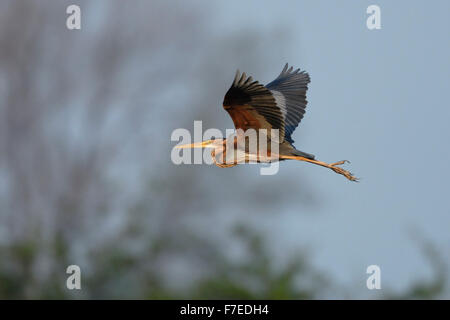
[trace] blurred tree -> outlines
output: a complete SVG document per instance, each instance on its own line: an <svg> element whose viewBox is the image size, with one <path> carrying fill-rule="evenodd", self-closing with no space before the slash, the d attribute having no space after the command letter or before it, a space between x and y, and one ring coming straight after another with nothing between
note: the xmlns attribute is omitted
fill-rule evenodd
<svg viewBox="0 0 450 320"><path fill-rule="evenodd" d="M117 1L79 2L82 12L82 30L68 31L65 26L67 1L56 2L6 1L0 4L0 76L0 246L0 296L6 298L101 297L139 297L143 294L159 295L167 280L178 272L166 269L173 258L187 264L197 263L218 249L208 234L199 237L195 221L204 217L212 203L218 203L229 212L243 213L249 196L261 200L268 196L256 193L243 195L243 191L258 182L250 179L240 188L233 187L233 180L214 189L207 182L197 178L198 168L175 167L168 161L170 132L177 127L189 127L193 120L192 115L213 105L220 107L219 97L223 94L224 83L217 77L211 77L211 73L233 75L236 63L242 63L244 58L237 49L245 49L253 58L247 61L247 66L256 68L262 58L260 38L250 30L221 39L205 28L207 4L194 11L194 5L187 7L181 1L173 3L138 1L132 7ZM74 263L80 265L86 284L81 292L69 292L65 289L66 267ZM218 176L237 177L243 173L214 171ZM271 212L271 205L261 201L261 211ZM276 199L285 195L275 189L270 196ZM173 113L178 113L183 120L173 124ZM150 144L157 154L148 153L145 147ZM228 70L226 59L233 62L233 71ZM198 92L198 87L209 87L208 91ZM155 288L155 293L148 292L148 287ZM228 232L225 224L221 234Z"/></svg>
<svg viewBox="0 0 450 320"><path fill-rule="evenodd" d="M447 266L437 248L423 237L417 238L417 235L414 235L420 246L421 246L422 252L426 259L430 263L433 273L432 278L425 280L416 280L412 283L409 286L404 292L397 293L392 291L392 289L383 290L382 298L387 299L442 299L446 293L447 287Z"/></svg>

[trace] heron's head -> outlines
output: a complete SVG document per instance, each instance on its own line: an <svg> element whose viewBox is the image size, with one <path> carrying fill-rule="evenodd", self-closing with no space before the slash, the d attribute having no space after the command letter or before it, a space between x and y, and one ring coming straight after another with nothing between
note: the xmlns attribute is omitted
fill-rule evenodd
<svg viewBox="0 0 450 320"><path fill-rule="evenodd" d="M178 145L174 147L176 148L213 148L211 149L217 148L223 145L223 143L224 139L220 138L216 139L201 141L203 142L195 142L197 143Z"/></svg>

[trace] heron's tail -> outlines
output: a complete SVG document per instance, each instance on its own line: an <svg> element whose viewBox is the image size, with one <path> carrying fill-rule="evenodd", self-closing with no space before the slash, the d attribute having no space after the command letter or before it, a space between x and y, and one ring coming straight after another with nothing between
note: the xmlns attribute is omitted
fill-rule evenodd
<svg viewBox="0 0 450 320"><path fill-rule="evenodd" d="M304 152L296 149L292 151L292 154L296 156L300 156L308 159L314 160L315 158L315 156L311 154L309 154L305 152Z"/></svg>

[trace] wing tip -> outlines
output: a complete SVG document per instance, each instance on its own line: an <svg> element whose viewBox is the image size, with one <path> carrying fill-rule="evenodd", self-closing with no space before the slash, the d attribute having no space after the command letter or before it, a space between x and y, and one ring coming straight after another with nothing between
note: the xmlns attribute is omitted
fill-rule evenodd
<svg viewBox="0 0 450 320"><path fill-rule="evenodd" d="M245 72L241 73L239 69L237 69L232 85L232 87L239 88L254 90L258 89L259 87L263 87L258 81L253 79L253 77L246 74Z"/></svg>
<svg viewBox="0 0 450 320"><path fill-rule="evenodd" d="M235 74L235 77L233 83L234 87L235 86L238 84L238 80L240 77L240 72L238 68Z"/></svg>
<svg viewBox="0 0 450 320"><path fill-rule="evenodd" d="M297 74L305 74L309 79L309 75L304 69L302 72L301 68L298 68L294 70L293 66L289 66L288 62L287 64L286 62L281 72L277 78L279 78L290 75Z"/></svg>

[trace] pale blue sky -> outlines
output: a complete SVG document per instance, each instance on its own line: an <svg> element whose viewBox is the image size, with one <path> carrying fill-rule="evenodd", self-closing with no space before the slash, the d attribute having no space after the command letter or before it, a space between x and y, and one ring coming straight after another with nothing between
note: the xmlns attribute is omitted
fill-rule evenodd
<svg viewBox="0 0 450 320"><path fill-rule="evenodd" d="M313 215L298 214L303 210L292 203L292 208L264 220L266 230L282 248L288 243L294 248L301 244L315 248L314 259L320 267L333 271L337 280L364 294L373 295L365 290L365 268L370 264L378 264L382 268L383 286L399 290L412 280L430 276L430 270L411 234L414 229L434 243L446 261L450 263L450 210L448 201L450 174L449 122L450 112L448 100L450 65L449 21L450 1L231 1L218 3L213 30L218 33L250 29L268 33L286 28L291 34L280 34L288 39L291 44L290 48L276 48L268 40L265 49L272 53L263 74L256 74L242 66L236 66L254 76L263 83L268 83L278 73L285 62L309 71L312 80L308 96L309 105L304 120L293 136L298 148L314 154L325 161L351 160L350 170L362 178L361 183L354 184L319 167L301 165L302 169L309 183L315 185L315 191L324 201ZM366 7L375 3L381 7L382 30L369 31L366 27ZM291 162L282 164L280 175L294 175L299 169L299 164Z"/></svg>
<svg viewBox="0 0 450 320"><path fill-rule="evenodd" d="M280 177L290 180L298 176L312 191L319 205L309 206L305 201L303 192L292 188L285 191L291 195L299 192L299 201L279 202L273 215L248 215L253 225L262 227L276 254L288 256L300 248L309 248L314 262L339 284L361 297L374 297L379 292L369 292L365 286L367 265L378 264L382 272L382 287L401 290L413 280L430 277L431 270L420 250L420 244L410 235L416 231L435 245L444 260L450 265L450 210L448 202L450 171L449 125L450 113L448 100L450 65L449 21L450 1L322 1L207 1L194 0L195 10L203 9L199 25L207 27L218 39L230 37L229 43L203 42L204 48L180 46L189 52L171 56L171 51L180 50L165 35L138 33L140 41L156 41L153 45L166 47L147 64L151 49L144 50L132 60L134 64L123 66L124 88L135 88L138 73L148 73L160 66L162 79L156 100L148 87L148 101L137 101L145 107L143 117L148 117L152 148L158 142L168 150L166 158L149 152L149 159L138 157L151 171L156 160L168 162L171 146L170 131L186 124L186 114L197 120L205 120L204 128L226 121L230 129L233 123L219 105L238 68L265 84L276 77L286 62L309 72L312 80L309 87L307 113L293 136L299 149L316 155L318 159L329 162L345 159L352 160L346 167L362 179L360 183L352 183L324 168L297 162L283 162L277 177L259 176L257 166L241 166L231 169L241 174L242 180L231 180L237 177L202 168L198 172L198 180L188 182L202 184L212 190L213 178L229 179L228 184L237 183L242 186L249 179L261 186L279 185ZM96 41L94 29L101 23L123 23L122 29L127 36L151 19L158 19L159 9L172 19L187 19L179 13L189 11L185 1L175 3L168 8L168 2L156 2L152 12L144 12L138 17L128 17L123 2L106 2L96 4L98 10L85 10L84 41ZM205 223L205 231L211 230L211 223L219 225L218 218L210 213L222 210L224 220L232 212L243 218L241 211L232 206L212 207L208 199L198 198L199 211L207 207L212 218ZM241 31L259 35L260 55L252 57L245 48L231 47ZM195 113L182 104L184 96L194 97L201 103L207 95L216 97L209 112ZM369 31L366 26L366 8L372 4L380 5L382 30ZM230 59L221 59L220 54L231 53L240 57L240 61L226 66L229 74L215 74L213 66L230 63ZM204 89L195 68L211 69L210 79L217 87ZM174 57L184 59L176 73L164 70ZM186 79L183 85L173 88L169 75ZM187 44L197 36L193 27L192 32L182 33ZM171 20L159 21L161 28L170 28ZM204 62L198 52L211 56L208 65ZM176 174L183 170L169 164L171 172ZM129 179L132 169L121 167ZM282 39L285 46L273 42L274 37ZM129 167L136 168L136 161L127 161ZM242 207L246 202L241 199L234 204ZM125 95L128 103L132 104L131 95ZM140 190L140 185L135 182L133 190ZM196 24L188 18L186 24Z"/></svg>

